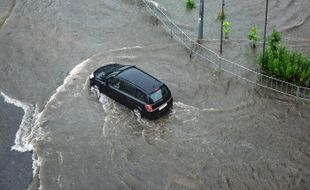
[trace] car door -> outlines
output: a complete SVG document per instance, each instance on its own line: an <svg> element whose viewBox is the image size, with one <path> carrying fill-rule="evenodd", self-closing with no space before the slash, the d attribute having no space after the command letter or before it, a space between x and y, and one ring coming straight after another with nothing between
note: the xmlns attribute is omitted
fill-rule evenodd
<svg viewBox="0 0 310 190"><path fill-rule="evenodd" d="M143 111L145 109L145 105L147 101L147 97L145 93L138 89L136 89L136 93L135 96L137 100L136 103L136 107L137 107L141 110L139 111Z"/></svg>
<svg viewBox="0 0 310 190"><path fill-rule="evenodd" d="M135 94L136 90L134 86L125 81L121 81L120 84L120 89L121 93L120 98L120 102L124 105L131 109L133 109L135 106Z"/></svg>
<svg viewBox="0 0 310 190"><path fill-rule="evenodd" d="M121 100L120 99L121 94L120 91L120 85L121 81L117 78L112 77L107 79L107 85L105 87L105 94L109 96L111 98L117 101Z"/></svg>

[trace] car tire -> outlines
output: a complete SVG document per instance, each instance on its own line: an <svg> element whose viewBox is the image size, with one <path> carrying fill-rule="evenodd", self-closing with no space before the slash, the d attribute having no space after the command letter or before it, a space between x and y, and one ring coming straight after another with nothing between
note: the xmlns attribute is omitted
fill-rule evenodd
<svg viewBox="0 0 310 190"><path fill-rule="evenodd" d="M141 110L138 108L134 108L133 111L134 115L138 118L136 119L141 119L142 117Z"/></svg>

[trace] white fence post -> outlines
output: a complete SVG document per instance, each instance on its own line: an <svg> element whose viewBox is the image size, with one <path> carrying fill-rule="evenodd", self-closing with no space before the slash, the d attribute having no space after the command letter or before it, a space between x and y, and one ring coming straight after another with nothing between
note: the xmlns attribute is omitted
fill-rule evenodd
<svg viewBox="0 0 310 190"><path fill-rule="evenodd" d="M296 95L297 99L299 99L300 92L300 88L301 87L297 86L297 90Z"/></svg>
<svg viewBox="0 0 310 190"><path fill-rule="evenodd" d="M218 59L218 70L220 71L222 68L222 59L219 55L217 61Z"/></svg>
<svg viewBox="0 0 310 190"><path fill-rule="evenodd" d="M190 48L190 58L192 58L193 50L193 43L194 42L190 41L191 42L190 45L191 43Z"/></svg>

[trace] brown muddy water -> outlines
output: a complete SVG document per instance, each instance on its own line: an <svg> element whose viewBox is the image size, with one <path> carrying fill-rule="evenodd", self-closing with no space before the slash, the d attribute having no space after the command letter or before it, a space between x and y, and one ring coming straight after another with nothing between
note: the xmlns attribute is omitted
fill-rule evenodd
<svg viewBox="0 0 310 190"><path fill-rule="evenodd" d="M0 89L5 101L19 107L14 109L3 103L1 107L0 127L21 124L17 133L13 150L24 152L33 152L33 170L23 176L6 175L1 168L0 189L16 189L12 182L17 179L28 183L29 175L34 179L25 189L193 189L310 189L310 111L309 103L296 100L252 85L237 78L221 72L196 57L190 58L187 50L168 35L142 5L140 1L126 0L77 1L73 2L53 1L26 1L0 0ZM173 109L168 115L155 121L137 119L131 111L103 95L89 89L88 80L90 73L100 66L114 62L133 64L164 81L171 90L175 100ZM306 39L309 35L309 1L295 0L273 1L271 8L284 16L271 16L271 23L279 23L279 28L289 29L285 35L289 36L297 33L303 45L308 46ZM257 15L263 15L263 1L239 1L231 5L230 15L239 15L241 33L233 34L241 38L250 19L258 23ZM172 18L190 35L194 36L195 21L189 23L189 12L183 8L184 1L158 1ZM213 34L215 39L217 20L210 21L205 22L215 29L206 30L206 35ZM213 5L216 18L218 5L211 1L206 0L208 11ZM14 139L5 141L1 138L2 146L13 143ZM9 162L16 159L10 155L8 159L1 157L1 161ZM25 114L21 122L16 122L21 118L21 108ZM226 53L237 59L236 49L232 54ZM26 165L19 170L24 171L30 169ZM0 155L9 154L7 150Z"/></svg>

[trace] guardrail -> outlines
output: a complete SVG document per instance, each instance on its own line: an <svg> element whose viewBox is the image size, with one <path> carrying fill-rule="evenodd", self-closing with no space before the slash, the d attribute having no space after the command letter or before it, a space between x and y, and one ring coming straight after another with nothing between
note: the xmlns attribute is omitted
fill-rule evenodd
<svg viewBox="0 0 310 190"><path fill-rule="evenodd" d="M218 54L193 40L180 29L168 16L164 13L156 2L147 0L143 0L146 6L155 17L162 22L163 26L170 35L172 37L176 39L183 44L190 50L191 54L194 53L210 63L218 67L219 69L231 74L256 85L290 96L292 96L303 100L310 101L310 88L299 86L268 76L256 71L250 69L221 57Z"/></svg>

